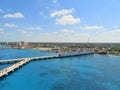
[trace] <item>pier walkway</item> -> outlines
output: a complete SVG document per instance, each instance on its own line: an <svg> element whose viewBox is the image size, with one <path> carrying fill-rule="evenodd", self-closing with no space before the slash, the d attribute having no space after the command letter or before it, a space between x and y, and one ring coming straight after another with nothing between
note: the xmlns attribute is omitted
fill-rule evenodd
<svg viewBox="0 0 120 90"><path fill-rule="evenodd" d="M6 76L11 72L12 72L16 69L18 69L22 66L26 64L31 61L39 60L46 59L58 58L60 56L57 55L53 55L55 56L43 56L39 57L25 58L20 58L22 59L18 58L20 59L19 62L17 62L17 63L13 65L2 70L0 70L0 78ZM19 59L13 59L14 60L12 61L12 59L11 60L0 60L1 63L6 63L4 62L8 63L12 62L15 61L15 60L19 61L17 60Z"/></svg>
<svg viewBox="0 0 120 90"><path fill-rule="evenodd" d="M1 71L0 72L0 77L2 77L9 74L10 72L15 71L13 70L20 68L18 67L22 66L31 60L32 59L25 59L21 61L7 68L6 68Z"/></svg>
<svg viewBox="0 0 120 90"><path fill-rule="evenodd" d="M26 58L18 58L16 59L12 59L4 60L0 60L0 64L7 63L13 63L18 62Z"/></svg>
<svg viewBox="0 0 120 90"><path fill-rule="evenodd" d="M22 66L28 63L28 62L40 60L50 59L59 58L70 57L83 55L94 54L92 52L90 53L82 54L78 55L74 55L62 56L58 55L46 56L35 57L27 58L20 58L14 59L4 60L0 60L0 63L6 63L4 62L8 63L18 61L20 61L16 63L11 66L6 68L2 70L0 70L0 78L6 76L10 73L16 70L17 69L18 69Z"/></svg>

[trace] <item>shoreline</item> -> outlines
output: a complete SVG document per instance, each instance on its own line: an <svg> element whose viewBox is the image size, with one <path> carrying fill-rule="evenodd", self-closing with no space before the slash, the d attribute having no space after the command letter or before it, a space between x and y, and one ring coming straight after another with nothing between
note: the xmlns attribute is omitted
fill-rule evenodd
<svg viewBox="0 0 120 90"><path fill-rule="evenodd" d="M105 55L114 56L120 56L120 55L112 54L107 54Z"/></svg>
<svg viewBox="0 0 120 90"><path fill-rule="evenodd" d="M32 48L30 49L34 49L42 51L52 51L53 48Z"/></svg>
<svg viewBox="0 0 120 90"><path fill-rule="evenodd" d="M55 48L43 47L35 47L37 48L30 47L29 49L33 49L43 51L50 52L54 52L59 53L53 49ZM1 47L0 48L4 47L8 48L19 49L28 49L28 46L27 48L17 48L8 46L0 45ZM107 53L109 54L105 54L103 55L116 56L120 56L120 55L116 54L111 54Z"/></svg>

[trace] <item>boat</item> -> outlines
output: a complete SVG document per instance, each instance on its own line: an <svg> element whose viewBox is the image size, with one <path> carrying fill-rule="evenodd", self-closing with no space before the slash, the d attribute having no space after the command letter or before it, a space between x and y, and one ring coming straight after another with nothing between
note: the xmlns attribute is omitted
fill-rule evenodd
<svg viewBox="0 0 120 90"><path fill-rule="evenodd" d="M78 56L82 55L93 54L93 52L85 50L86 51L82 51L70 52L72 51L67 52L63 52L59 53L59 56L65 56L63 57L72 56Z"/></svg>

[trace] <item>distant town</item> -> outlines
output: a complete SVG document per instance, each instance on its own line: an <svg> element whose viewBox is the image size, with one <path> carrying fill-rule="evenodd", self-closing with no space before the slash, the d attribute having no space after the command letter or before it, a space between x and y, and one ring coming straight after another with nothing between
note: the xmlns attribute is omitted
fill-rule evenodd
<svg viewBox="0 0 120 90"><path fill-rule="evenodd" d="M43 51L55 52L59 53L60 52L66 52L70 51L74 52L79 50L80 51L89 50L97 54L97 53L101 54L116 55L120 55L120 43L50 43L46 42L42 43L36 42L29 42L21 41L19 42L0 42L0 45L7 46L14 48L21 49L31 48L36 49Z"/></svg>

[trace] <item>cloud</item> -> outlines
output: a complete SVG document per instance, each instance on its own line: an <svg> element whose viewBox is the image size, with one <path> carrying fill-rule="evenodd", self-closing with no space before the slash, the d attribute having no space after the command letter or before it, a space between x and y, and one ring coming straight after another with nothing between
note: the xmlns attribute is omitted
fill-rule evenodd
<svg viewBox="0 0 120 90"><path fill-rule="evenodd" d="M60 18L61 19L56 19L56 23L62 25L63 25L72 24L70 25L76 24L80 22L80 18L75 18L71 15L67 15Z"/></svg>
<svg viewBox="0 0 120 90"><path fill-rule="evenodd" d="M4 30L3 32L4 28L0 28L0 34L3 34L4 32Z"/></svg>
<svg viewBox="0 0 120 90"><path fill-rule="evenodd" d="M0 34L4 34L4 32L2 31L0 31Z"/></svg>
<svg viewBox="0 0 120 90"><path fill-rule="evenodd" d="M0 34L3 34L4 32L5 31L0 31Z"/></svg>
<svg viewBox="0 0 120 90"><path fill-rule="evenodd" d="M5 23L5 26L8 27L19 27L17 25L8 23Z"/></svg>
<svg viewBox="0 0 120 90"><path fill-rule="evenodd" d="M86 26L80 27L80 29L85 30L103 30L105 28L103 26L99 26L95 25L93 26Z"/></svg>
<svg viewBox="0 0 120 90"><path fill-rule="evenodd" d="M57 3L59 1L57 0L52 0L53 3Z"/></svg>
<svg viewBox="0 0 120 90"><path fill-rule="evenodd" d="M117 30L107 30L97 34L93 36L94 37L90 40L97 42L120 42L120 35L119 37L120 33L120 30L119 29Z"/></svg>
<svg viewBox="0 0 120 90"><path fill-rule="evenodd" d="M41 30L41 27L29 27L31 28L27 28L30 30Z"/></svg>
<svg viewBox="0 0 120 90"><path fill-rule="evenodd" d="M54 34L58 34L60 32L51 32Z"/></svg>
<svg viewBox="0 0 120 90"><path fill-rule="evenodd" d="M63 29L62 32L67 33L74 33L76 31L68 29Z"/></svg>
<svg viewBox="0 0 120 90"><path fill-rule="evenodd" d="M7 14L2 17L6 18L24 18L24 15L22 13L18 12L17 13L11 14Z"/></svg>
<svg viewBox="0 0 120 90"><path fill-rule="evenodd" d="M79 34L73 33L69 33L57 32L53 32L51 33L43 33L37 34L34 38L35 41L48 42L87 42L88 38L86 37L89 37L89 34L83 33L77 33Z"/></svg>
<svg viewBox="0 0 120 90"><path fill-rule="evenodd" d="M114 37L118 36L119 37L120 30L118 29L114 30L112 30L101 32L101 34L99 35L106 36L110 36Z"/></svg>
<svg viewBox="0 0 120 90"><path fill-rule="evenodd" d="M120 33L120 30L118 28L117 30L109 31L109 33Z"/></svg>
<svg viewBox="0 0 120 90"><path fill-rule="evenodd" d="M4 12L1 8L0 11L0 12Z"/></svg>
<svg viewBox="0 0 120 90"><path fill-rule="evenodd" d="M23 37L22 36L20 36L21 37L21 39L24 38L24 39L28 37L30 37L30 38L28 38L29 41L31 39L35 37L35 35L33 35L33 32L27 31L27 30L24 30L24 29L18 30L18 32L20 35L23 35ZM31 36L33 37L31 38ZM33 36L32 35L33 35ZM34 40L33 40L34 41Z"/></svg>
<svg viewBox="0 0 120 90"><path fill-rule="evenodd" d="M27 34L27 31L26 31L22 29L17 31L22 34Z"/></svg>
<svg viewBox="0 0 120 90"><path fill-rule="evenodd" d="M50 15L51 17L60 16L66 15L74 12L76 10L73 8L70 9L66 10L68 9L64 9L52 12Z"/></svg>
<svg viewBox="0 0 120 90"><path fill-rule="evenodd" d="M4 29L5 28L0 28L0 31L3 31Z"/></svg>

